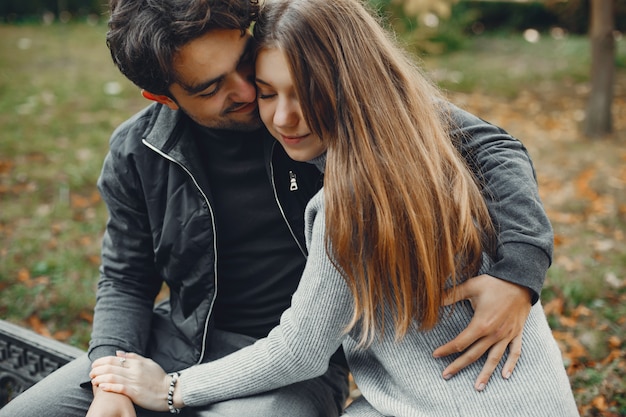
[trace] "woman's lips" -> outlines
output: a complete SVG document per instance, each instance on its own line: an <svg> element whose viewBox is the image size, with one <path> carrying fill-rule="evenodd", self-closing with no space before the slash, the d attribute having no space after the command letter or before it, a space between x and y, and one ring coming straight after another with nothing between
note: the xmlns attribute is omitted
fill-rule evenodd
<svg viewBox="0 0 626 417"><path fill-rule="evenodd" d="M308 134L303 135L293 136L287 136L281 133L281 137L284 143L289 144L296 144L307 138L310 134L306 133Z"/></svg>

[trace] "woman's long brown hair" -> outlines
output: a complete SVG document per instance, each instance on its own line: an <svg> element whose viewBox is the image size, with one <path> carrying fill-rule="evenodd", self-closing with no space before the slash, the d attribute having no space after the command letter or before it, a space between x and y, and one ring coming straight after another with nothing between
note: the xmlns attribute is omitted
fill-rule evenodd
<svg viewBox="0 0 626 417"><path fill-rule="evenodd" d="M330 256L341 271L354 296L355 310L350 328L360 325L362 345L368 345L390 320L384 313L384 305L391 306L394 334L399 340L417 320L421 329L429 329L437 323L445 290L478 271L485 244L492 235L491 221L478 185L453 144L450 135L451 122L439 91L427 80L413 60L397 44L359 0L266 0L254 33L261 47L278 47L286 54L303 112L310 129L328 145L324 187L327 247Z"/></svg>

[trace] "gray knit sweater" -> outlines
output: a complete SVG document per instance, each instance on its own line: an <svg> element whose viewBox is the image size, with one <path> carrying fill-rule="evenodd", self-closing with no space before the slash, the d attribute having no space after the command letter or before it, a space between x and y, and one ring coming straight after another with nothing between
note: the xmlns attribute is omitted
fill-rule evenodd
<svg viewBox="0 0 626 417"><path fill-rule="evenodd" d="M363 396L346 410L348 416L477 416L570 417L579 416L564 368L560 351L552 335L539 302L533 307L525 327L522 355L511 378L507 381L500 376L502 362L483 393L473 390L473 383L484 363L484 357L448 381L442 378L442 372L453 358L433 359L432 352L439 346L451 340L467 326L473 314L468 302L455 304L455 308L445 308L440 323L429 332L412 331L399 343L394 342L393 331L386 330L384 338L376 341L367 349L357 349L358 329L347 334L343 331L353 315L353 299L345 282L332 264L325 251L323 194L321 190L308 204L305 216L309 257L299 286L293 297L291 308L283 313L280 324L265 338L246 348L216 361L195 366L182 372L180 387L186 406L197 406L265 391L322 375L328 367L329 357L343 344L350 369Z"/></svg>

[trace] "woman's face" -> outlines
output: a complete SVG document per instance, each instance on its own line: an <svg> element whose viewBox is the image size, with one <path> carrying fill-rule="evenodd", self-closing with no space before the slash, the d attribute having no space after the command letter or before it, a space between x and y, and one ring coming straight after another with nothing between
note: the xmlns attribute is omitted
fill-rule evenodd
<svg viewBox="0 0 626 417"><path fill-rule="evenodd" d="M288 65L283 52L276 48L265 48L258 52L256 63L256 81L259 113L263 122L269 131L281 144L292 159L299 161L309 161L324 153L326 147L319 138L310 131L302 115L301 107L297 98L294 83L291 77Z"/></svg>

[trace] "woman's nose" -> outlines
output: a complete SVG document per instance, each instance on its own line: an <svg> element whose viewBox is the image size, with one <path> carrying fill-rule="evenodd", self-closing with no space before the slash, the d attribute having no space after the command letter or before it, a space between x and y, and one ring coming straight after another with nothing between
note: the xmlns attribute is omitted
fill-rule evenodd
<svg viewBox="0 0 626 417"><path fill-rule="evenodd" d="M299 122L300 118L299 111L297 104L293 103L293 100L287 99L283 100L279 100L274 117L274 123L278 126L289 127L296 126Z"/></svg>

